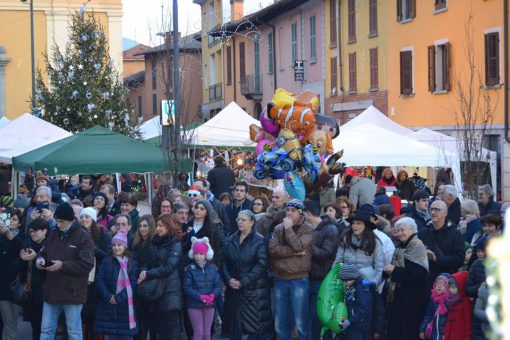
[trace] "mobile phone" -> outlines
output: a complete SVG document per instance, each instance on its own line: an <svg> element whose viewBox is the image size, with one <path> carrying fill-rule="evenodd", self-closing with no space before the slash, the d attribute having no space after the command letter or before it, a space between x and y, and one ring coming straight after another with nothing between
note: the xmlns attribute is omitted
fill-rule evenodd
<svg viewBox="0 0 510 340"><path fill-rule="evenodd" d="M43 267L47 268L48 267L52 266L54 263L53 264L52 260L45 260L45 263Z"/></svg>
<svg viewBox="0 0 510 340"><path fill-rule="evenodd" d="M10 225L10 213L0 213L0 223L2 223L8 228Z"/></svg>
<svg viewBox="0 0 510 340"><path fill-rule="evenodd" d="M36 205L36 210L40 212L41 211L43 210L41 209L49 209L49 203L47 202L37 202Z"/></svg>

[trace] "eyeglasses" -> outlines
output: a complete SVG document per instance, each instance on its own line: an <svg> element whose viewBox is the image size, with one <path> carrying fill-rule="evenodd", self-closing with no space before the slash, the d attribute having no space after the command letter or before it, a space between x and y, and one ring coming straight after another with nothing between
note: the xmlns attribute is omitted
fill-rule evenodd
<svg viewBox="0 0 510 340"><path fill-rule="evenodd" d="M200 195L196 193L188 193L188 196L191 197L197 197Z"/></svg>
<svg viewBox="0 0 510 340"><path fill-rule="evenodd" d="M443 210L439 208L438 208L430 208L430 211L433 212L439 212Z"/></svg>
<svg viewBox="0 0 510 340"><path fill-rule="evenodd" d="M263 205L263 203L260 203L257 202L253 203L253 205Z"/></svg>

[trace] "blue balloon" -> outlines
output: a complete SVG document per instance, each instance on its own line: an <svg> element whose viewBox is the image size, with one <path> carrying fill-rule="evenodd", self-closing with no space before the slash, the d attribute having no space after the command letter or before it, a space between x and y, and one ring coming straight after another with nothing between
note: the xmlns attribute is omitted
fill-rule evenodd
<svg viewBox="0 0 510 340"><path fill-rule="evenodd" d="M284 180L284 186L289 196L295 199L304 200L306 195L306 191L305 186L303 181L295 171L292 171L285 173Z"/></svg>

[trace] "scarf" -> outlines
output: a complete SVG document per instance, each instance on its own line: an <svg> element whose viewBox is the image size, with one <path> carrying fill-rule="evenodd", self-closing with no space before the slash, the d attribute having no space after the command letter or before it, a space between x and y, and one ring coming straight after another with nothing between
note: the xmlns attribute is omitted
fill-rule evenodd
<svg viewBox="0 0 510 340"><path fill-rule="evenodd" d="M384 182L390 186L394 184L395 178L393 175L389 178L387 178L383 176L382 178L381 178L383 182Z"/></svg>
<svg viewBox="0 0 510 340"><path fill-rule="evenodd" d="M118 261L120 265L119 275L117 281L117 285L116 294L120 293L125 287L127 294L128 307L129 315L129 325L130 329L136 328L136 323L134 313L133 294L131 285L128 273L128 258L124 257L114 256Z"/></svg>
<svg viewBox="0 0 510 340"><path fill-rule="evenodd" d="M438 293L434 287L431 291L431 297L434 302L438 305L436 312L437 314L438 312L441 316L447 313L446 300L447 302L449 293L446 290L442 293Z"/></svg>

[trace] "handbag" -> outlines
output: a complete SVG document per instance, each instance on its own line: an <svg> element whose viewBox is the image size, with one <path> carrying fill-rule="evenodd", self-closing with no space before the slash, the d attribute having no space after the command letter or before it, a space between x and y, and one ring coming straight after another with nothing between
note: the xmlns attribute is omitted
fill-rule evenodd
<svg viewBox="0 0 510 340"><path fill-rule="evenodd" d="M32 273L32 261L29 261L28 265L27 278L27 282L22 284L21 280L21 276L19 273L16 277L15 280L13 280L9 286L8 295L10 301L18 305L22 305L28 302L31 296L32 289L31 285Z"/></svg>
<svg viewBox="0 0 510 340"><path fill-rule="evenodd" d="M165 286L165 282L166 282L164 278L160 279L156 279L148 280L147 279L143 281L138 285L137 292L137 296L143 301L151 302L155 301L160 298L163 294Z"/></svg>

